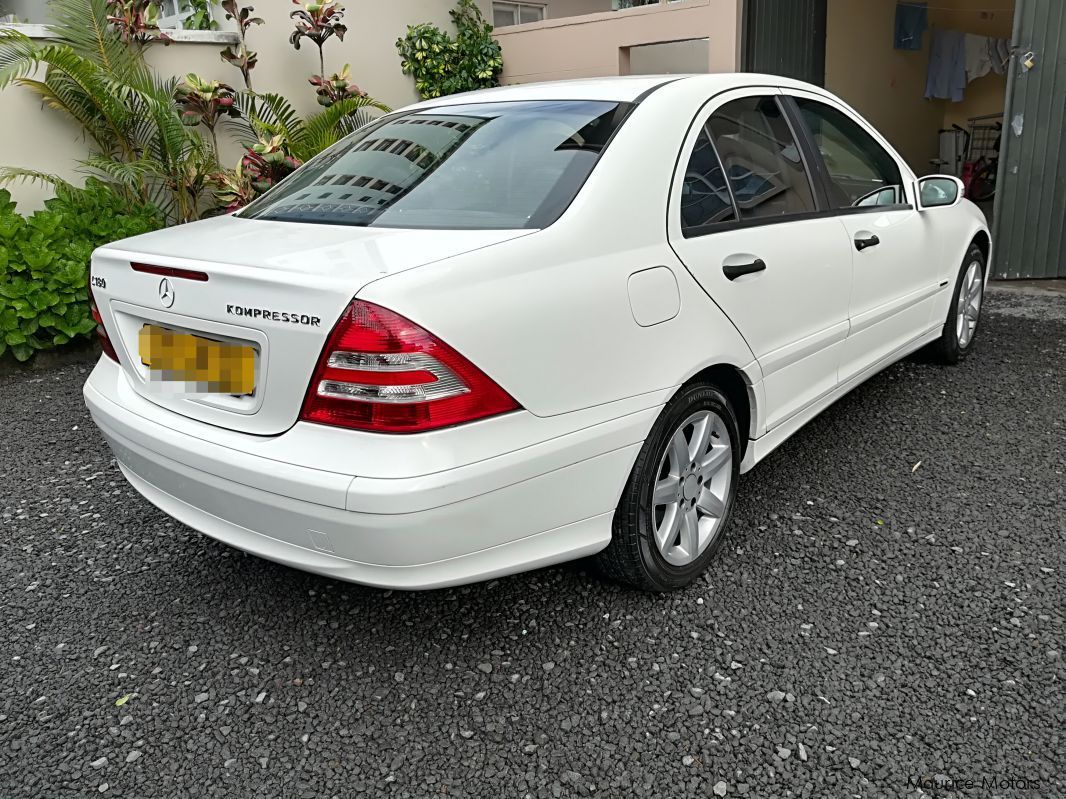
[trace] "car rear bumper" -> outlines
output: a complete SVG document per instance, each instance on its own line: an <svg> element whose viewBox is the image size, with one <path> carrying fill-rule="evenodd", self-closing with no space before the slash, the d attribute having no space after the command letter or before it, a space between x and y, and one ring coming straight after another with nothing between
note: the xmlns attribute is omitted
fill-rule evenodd
<svg viewBox="0 0 1066 799"><path fill-rule="evenodd" d="M559 436L532 446L430 474L378 479L317 469L264 457L259 436L236 437L209 425L193 422L123 390L119 368L103 359L83 390L91 415L111 447L124 475L142 495L172 517L218 540L267 559L344 580L389 588L420 589L467 583L590 555L609 543L613 511L643 439L658 410L649 409ZM335 446L345 445L346 431L335 431ZM248 447L234 446L246 438ZM517 416L507 424L522 424Z"/></svg>

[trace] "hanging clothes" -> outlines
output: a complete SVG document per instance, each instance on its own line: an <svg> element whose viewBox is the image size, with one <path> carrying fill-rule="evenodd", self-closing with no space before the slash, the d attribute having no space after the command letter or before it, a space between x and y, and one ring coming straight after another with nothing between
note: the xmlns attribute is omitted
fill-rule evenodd
<svg viewBox="0 0 1066 799"><path fill-rule="evenodd" d="M960 31L935 29L933 33L925 95L926 99L949 99L955 102L962 101L967 82L966 67L966 35Z"/></svg>
<svg viewBox="0 0 1066 799"><path fill-rule="evenodd" d="M992 69L992 61L990 47L990 37L971 34L965 34L965 66L967 83L971 82L988 74Z"/></svg>
<svg viewBox="0 0 1066 799"><path fill-rule="evenodd" d="M894 41L894 48L899 50L918 51L923 50L923 35L928 25L928 13L927 2L912 2L908 0L902 0L897 4L896 11Z"/></svg>
<svg viewBox="0 0 1066 799"><path fill-rule="evenodd" d="M1011 45L1009 39L1001 38L990 38L988 42L990 59L992 72L998 75L1002 75L1006 74L1011 54Z"/></svg>

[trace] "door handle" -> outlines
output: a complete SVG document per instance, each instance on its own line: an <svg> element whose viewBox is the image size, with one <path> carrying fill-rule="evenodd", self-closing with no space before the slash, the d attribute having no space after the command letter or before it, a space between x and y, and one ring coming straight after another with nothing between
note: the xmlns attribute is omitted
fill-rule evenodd
<svg viewBox="0 0 1066 799"><path fill-rule="evenodd" d="M766 264L761 258L757 258L750 263L738 264L728 264L723 265L723 272L727 279L734 280L744 275L750 274L762 271L766 269Z"/></svg>
<svg viewBox="0 0 1066 799"><path fill-rule="evenodd" d="M870 235L872 236L857 238L855 240L855 244L857 251L861 252L871 247L878 246L880 243L880 238L876 235Z"/></svg>

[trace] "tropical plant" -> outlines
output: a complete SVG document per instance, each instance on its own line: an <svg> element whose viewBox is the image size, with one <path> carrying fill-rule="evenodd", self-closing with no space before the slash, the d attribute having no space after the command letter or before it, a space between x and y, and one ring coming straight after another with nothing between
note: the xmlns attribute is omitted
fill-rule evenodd
<svg viewBox="0 0 1066 799"><path fill-rule="evenodd" d="M240 209L256 198L257 194L248 175L243 171L243 159L233 171L224 170L212 176L212 181L215 188L215 197L220 213L230 213Z"/></svg>
<svg viewBox="0 0 1066 799"><path fill-rule="evenodd" d="M238 45L236 49L228 45L221 53L222 60L239 69L244 79L247 90L252 91L251 72L257 63L258 57L256 52L250 50L247 45L247 33L251 26L265 24L262 18L251 16L254 10L252 6L237 7L237 0L223 0L222 6L226 13L226 19L235 21L237 27Z"/></svg>
<svg viewBox="0 0 1066 799"><path fill-rule="evenodd" d="M238 138L244 141L260 142L278 140L285 153L302 163L310 159L371 120L368 109L389 112L389 107L366 95L350 96L339 100L321 112L302 118L283 96L271 93L252 95L245 93L238 95L237 102L242 116L233 123L238 128Z"/></svg>
<svg viewBox="0 0 1066 799"><path fill-rule="evenodd" d="M160 13L158 5L152 0L107 0L107 5L113 12L106 18L119 32L122 39L128 43L135 42L143 46L158 41L168 45L173 39L161 31L158 25Z"/></svg>
<svg viewBox="0 0 1066 799"><path fill-rule="evenodd" d="M196 30L205 31L218 30L218 24L212 16L210 8L211 0L189 0L189 4L191 9L191 14L182 21L182 28L189 30Z"/></svg>
<svg viewBox="0 0 1066 799"><path fill-rule="evenodd" d="M177 85L175 99L181 111L181 122L188 127L196 127L202 125L207 128L211 136L214 153L217 161L219 154L219 150L216 127L222 117L236 118L241 114L235 105L234 89L227 84L216 81L210 81L190 73L182 84Z"/></svg>
<svg viewBox="0 0 1066 799"><path fill-rule="evenodd" d="M290 37L290 42L296 50L300 49L301 39L308 38L318 47L320 65L319 76L325 76L323 48L326 41L334 35L341 41L348 29L342 22L345 11L343 4L335 2L310 2L302 3L298 0L293 0L294 4L302 7L290 14L295 21L295 28Z"/></svg>
<svg viewBox="0 0 1066 799"><path fill-rule="evenodd" d="M264 139L248 148L235 170L231 172L223 172L215 176L216 192L215 196L223 211L228 213L237 210L271 188L298 168L302 164L286 152L282 136L276 136L268 140Z"/></svg>
<svg viewBox="0 0 1066 799"><path fill-rule="evenodd" d="M367 95L357 85L351 82L350 65L345 64L341 72L331 75L328 79L316 74L309 81L312 86L316 87L316 93L318 97L318 103L323 106L328 107L347 97L357 97Z"/></svg>
<svg viewBox="0 0 1066 799"><path fill-rule="evenodd" d="M352 85L347 69L316 86L331 102L321 113L302 119L282 96L249 92L236 93L230 85L189 75L181 86L175 79L161 79L143 60L146 33L122 20L152 19L143 0L123 0L125 16L116 21L117 0L52 0L54 41L36 43L18 32L0 29L0 90L13 82L36 93L51 107L71 117L84 131L90 143L90 155L79 162L85 172L108 182L131 202L159 207L170 223L190 222L212 212L215 188L228 182L220 178L218 121L228 119L253 161L242 170L254 192L275 178L274 152L302 163L371 119L367 111L389 109ZM51 173L8 166L0 169L0 183L23 178L65 187L65 182ZM252 17L250 7L238 8L235 1L225 3L243 31L262 21ZM233 54L247 80L256 55L247 50L242 34L240 52ZM311 6L322 24L336 25L338 11ZM277 150L258 152L253 148L277 137ZM42 79L34 75L41 66L48 67ZM208 130L209 142L201 133L201 124Z"/></svg>
<svg viewBox="0 0 1066 799"><path fill-rule="evenodd" d="M9 352L19 361L28 360L36 351L65 344L72 340L91 337L95 324L90 316L87 300L88 269L92 250L102 244L162 227L163 216L152 206L135 205L103 183L90 178L83 189L60 186L55 197L45 202L45 209L25 218L18 214L8 192L0 189L0 357Z"/></svg>
<svg viewBox="0 0 1066 799"><path fill-rule="evenodd" d="M404 73L414 77L417 90L422 98L429 99L455 93L496 86L502 69L502 49L492 36L492 26L486 22L474 0L460 0L450 14L457 31L455 39L430 22L408 27L407 34L397 40L396 47L402 58L401 67Z"/></svg>
<svg viewBox="0 0 1066 799"><path fill-rule="evenodd" d="M183 222L200 216L203 179L214 167L214 155L196 130L183 126L174 101L176 80L160 78L145 64L142 51L144 44L131 28L112 23L114 0L52 0L54 40L39 44L12 30L0 30L0 90L13 82L39 95L45 104L71 117L84 131L91 144L91 154L80 162L85 170L112 183L132 201L161 207L169 220ZM52 175L32 169L0 168L0 182L16 179L38 180L60 186L64 182ZM31 77L41 66L48 67L43 79Z"/></svg>

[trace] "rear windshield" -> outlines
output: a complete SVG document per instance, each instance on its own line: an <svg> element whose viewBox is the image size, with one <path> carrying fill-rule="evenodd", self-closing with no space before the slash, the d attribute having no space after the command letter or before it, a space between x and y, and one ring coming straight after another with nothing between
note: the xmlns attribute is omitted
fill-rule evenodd
<svg viewBox="0 0 1066 799"><path fill-rule="evenodd" d="M632 104L597 101L525 101L457 105L411 112L368 125L314 159L239 214L244 218L362 226L447 229L497 229L542 228L552 223L566 209L584 183L606 145L632 108Z"/></svg>

